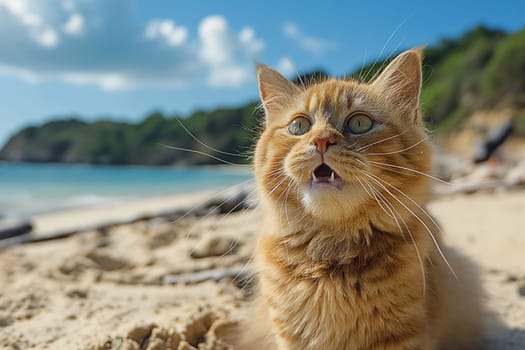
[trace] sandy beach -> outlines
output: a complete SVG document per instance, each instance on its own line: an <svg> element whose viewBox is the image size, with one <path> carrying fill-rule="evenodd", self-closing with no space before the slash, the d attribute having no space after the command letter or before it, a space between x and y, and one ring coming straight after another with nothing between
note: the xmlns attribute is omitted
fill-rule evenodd
<svg viewBox="0 0 525 350"><path fill-rule="evenodd" d="M210 192L173 197L166 197L125 204L112 208L95 208L49 214L35 219L38 234L45 235L71 228L81 220L89 224L123 220L126 215L143 215L145 219L126 224L116 224L102 228L81 230L65 238L12 246L0 252L0 349L145 349L149 350L188 349L228 349L227 337L248 306L252 283L249 266L257 235L257 210L247 209L226 215L212 211L171 218L153 215L159 211L196 205L210 198ZM447 244L456 246L479 264L487 294L487 302L495 316L505 327L495 328L488 342L492 349L525 349L525 231L525 190L446 196L432 202L430 208L441 224Z"/></svg>

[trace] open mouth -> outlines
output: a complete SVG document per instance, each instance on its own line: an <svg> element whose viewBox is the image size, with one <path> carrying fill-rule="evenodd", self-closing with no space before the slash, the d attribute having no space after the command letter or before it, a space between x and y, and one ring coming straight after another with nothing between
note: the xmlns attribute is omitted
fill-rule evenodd
<svg viewBox="0 0 525 350"><path fill-rule="evenodd" d="M323 163L316 168L312 173L311 188L324 187L330 187L338 189L341 189L342 185L342 180L336 172L329 166L327 164Z"/></svg>

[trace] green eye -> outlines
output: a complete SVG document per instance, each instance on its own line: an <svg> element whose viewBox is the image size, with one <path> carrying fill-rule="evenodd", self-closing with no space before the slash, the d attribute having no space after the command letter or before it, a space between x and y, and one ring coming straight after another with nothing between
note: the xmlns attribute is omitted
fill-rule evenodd
<svg viewBox="0 0 525 350"><path fill-rule="evenodd" d="M362 134L367 132L371 130L374 125L374 121L366 115L362 113L358 113L348 118L345 124L345 130L351 133L356 134Z"/></svg>
<svg viewBox="0 0 525 350"><path fill-rule="evenodd" d="M304 134L308 132L311 128L311 121L307 118L303 116L300 116L296 118L289 124L288 129L288 131L293 135L299 136Z"/></svg>

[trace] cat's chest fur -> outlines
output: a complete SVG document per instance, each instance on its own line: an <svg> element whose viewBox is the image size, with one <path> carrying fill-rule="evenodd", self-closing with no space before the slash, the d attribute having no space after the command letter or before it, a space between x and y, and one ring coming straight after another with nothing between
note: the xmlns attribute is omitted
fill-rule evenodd
<svg viewBox="0 0 525 350"><path fill-rule="evenodd" d="M411 256L409 246L401 239L383 234L375 243L342 239L319 233L292 247L276 237L265 237L261 239L258 259L261 267L261 290L266 291L262 296L269 306L272 321L278 324L280 332L277 336L280 342L287 342L286 349L351 349L372 348L379 335L393 324L404 323L399 332L411 331L420 326L413 322L415 316L423 310L421 274L408 260Z"/></svg>

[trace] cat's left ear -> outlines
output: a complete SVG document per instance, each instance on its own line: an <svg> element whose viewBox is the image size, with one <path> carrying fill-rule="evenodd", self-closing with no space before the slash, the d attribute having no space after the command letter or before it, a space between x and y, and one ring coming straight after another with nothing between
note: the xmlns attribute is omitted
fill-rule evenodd
<svg viewBox="0 0 525 350"><path fill-rule="evenodd" d="M422 64L423 48L419 47L402 53L395 58L372 83L372 87L388 98L390 102L402 108L414 118L410 120L419 121L419 101L422 83Z"/></svg>
<svg viewBox="0 0 525 350"><path fill-rule="evenodd" d="M265 65L259 64L257 67L257 77L259 90L262 103L265 110L267 119L272 119L277 117L290 105L294 103L296 97L302 91L295 84L284 77L275 70Z"/></svg>

